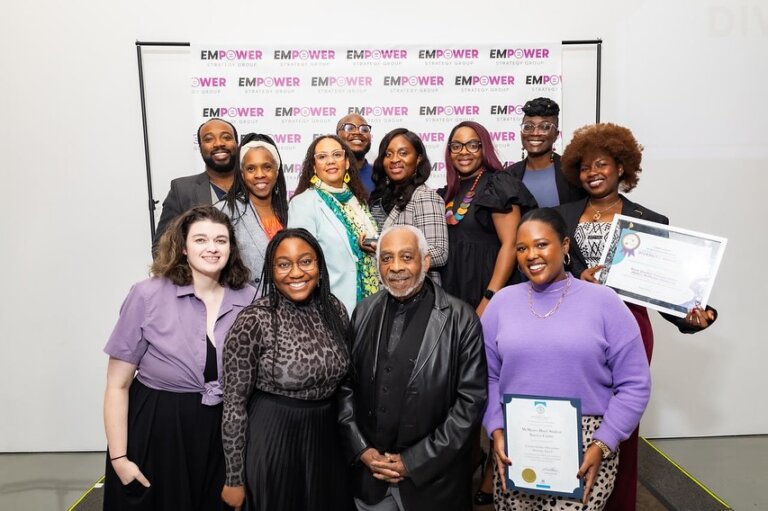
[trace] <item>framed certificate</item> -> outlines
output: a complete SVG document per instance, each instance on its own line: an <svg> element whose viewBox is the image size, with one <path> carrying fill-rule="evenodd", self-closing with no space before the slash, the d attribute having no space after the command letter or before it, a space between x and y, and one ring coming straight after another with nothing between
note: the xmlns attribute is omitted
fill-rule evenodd
<svg viewBox="0 0 768 511"><path fill-rule="evenodd" d="M601 258L601 262L605 267L598 276L599 280L616 291L624 301L631 302L683 318L695 306L706 307L728 239L620 215L615 215Z"/></svg>
<svg viewBox="0 0 768 511"><path fill-rule="evenodd" d="M581 499L583 494L583 481L576 476L582 461L581 408L580 400L510 394L504 394L504 411L505 421L504 430L507 454L512 463L507 469L507 488L530 493L540 493Z"/></svg>

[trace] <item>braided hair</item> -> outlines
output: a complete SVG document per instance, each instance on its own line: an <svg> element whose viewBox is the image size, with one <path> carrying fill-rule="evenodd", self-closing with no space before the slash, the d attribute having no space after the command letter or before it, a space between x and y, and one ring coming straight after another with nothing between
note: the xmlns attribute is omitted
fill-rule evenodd
<svg viewBox="0 0 768 511"><path fill-rule="evenodd" d="M244 145L250 142L263 142L273 147L278 159L275 163L277 167L277 179L271 197L271 207L283 227L287 225L288 209L287 189L281 156L273 139L265 134L249 133L244 135L238 148L237 161L241 161L241 152ZM224 198L230 216L235 224L245 213L250 200L249 191L243 179L241 164L234 174L234 182ZM238 202L247 206L241 210L237 206Z"/></svg>
<svg viewBox="0 0 768 511"><path fill-rule="evenodd" d="M545 97L539 97L526 102L522 109L525 115L531 117L554 117L557 125L557 119L560 112L560 106L554 101Z"/></svg>
<svg viewBox="0 0 768 511"><path fill-rule="evenodd" d="M291 228L278 231L267 246L260 286L260 292L256 294L268 297L268 307L271 311L273 330L275 335L274 344L276 349L278 344L277 333L277 308L281 294L275 285L273 271L276 250L282 241L289 238L299 239L307 243L315 252L319 271L319 281L310 298L330 332L333 338L343 348L343 352L348 355L346 340L347 318L340 301L331 292L328 271L324 255L318 241L310 232L303 228Z"/></svg>

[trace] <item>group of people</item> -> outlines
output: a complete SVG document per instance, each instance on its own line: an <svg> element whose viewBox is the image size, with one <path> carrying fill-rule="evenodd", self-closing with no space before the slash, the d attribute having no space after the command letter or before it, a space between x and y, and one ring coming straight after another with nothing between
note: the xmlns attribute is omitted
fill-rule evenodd
<svg viewBox="0 0 768 511"><path fill-rule="evenodd" d="M172 181L154 241L151 277L132 286L105 350L109 356L103 418L108 442L104 510L223 509L272 510L357 510L470 509L473 504L494 504L497 509L635 509L638 425L651 393L649 365L654 337L646 308L626 303L594 278L612 218L616 213L668 224L668 219L622 196L638 185L642 148L627 128L611 124L588 125L576 131L561 157L552 150L559 131L559 105L546 97L526 102L521 130L524 158L504 169L485 126L469 120L452 128L445 149L447 185L436 191L426 185L432 167L419 135L401 127L383 135L374 163L368 163L372 127L355 113L339 120L335 133L316 137L308 148L295 193L289 202L279 149L269 135L251 133L239 138L234 125L217 118L200 125L198 139L206 172ZM503 402L505 393L581 399L584 495L581 503L566 497L526 493L506 486L509 457L505 448ZM700 331L717 319L714 309L692 308L684 319L665 315L685 334ZM480 489L471 494L472 473L483 466ZM481 451L481 434L491 438L487 456Z"/></svg>

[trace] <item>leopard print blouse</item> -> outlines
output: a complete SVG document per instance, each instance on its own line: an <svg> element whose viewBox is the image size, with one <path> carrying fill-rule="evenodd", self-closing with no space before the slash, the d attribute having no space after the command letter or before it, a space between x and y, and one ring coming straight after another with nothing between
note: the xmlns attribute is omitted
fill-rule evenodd
<svg viewBox="0 0 768 511"><path fill-rule="evenodd" d="M276 333L268 297L262 297L242 311L230 330L224 349L223 364L224 399L222 433L227 472L226 485L239 486L244 484L244 457L248 417L247 404L254 390L305 400L321 400L331 397L349 368L349 357L343 346L333 338L314 303L297 304L279 295L276 311ZM335 301L340 315L347 322L347 314L341 302Z"/></svg>

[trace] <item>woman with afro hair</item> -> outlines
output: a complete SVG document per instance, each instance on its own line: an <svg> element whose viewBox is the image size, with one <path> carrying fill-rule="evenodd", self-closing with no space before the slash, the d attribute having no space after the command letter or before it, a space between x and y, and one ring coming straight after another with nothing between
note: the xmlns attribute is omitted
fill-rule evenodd
<svg viewBox="0 0 768 511"><path fill-rule="evenodd" d="M668 225L668 218L630 200L620 192L628 193L638 185L641 171L642 148L629 129L612 123L599 123L585 126L575 131L572 139L563 154L561 164L564 175L571 183L580 185L587 193L588 197L558 207L566 222L568 235L572 241L569 252L571 261L570 270L574 276L593 283L599 283L594 274L602 268L599 262L614 215L622 215ZM619 469L614 489L606 509L627 511L635 509L637 474L637 457L638 429L620 445ZM693 333L703 330L715 321L718 312L708 306L706 310L693 307L684 318L663 314L664 318L676 325L682 333ZM653 348L653 332L647 309L638 305L626 303L639 325L649 364Z"/></svg>

